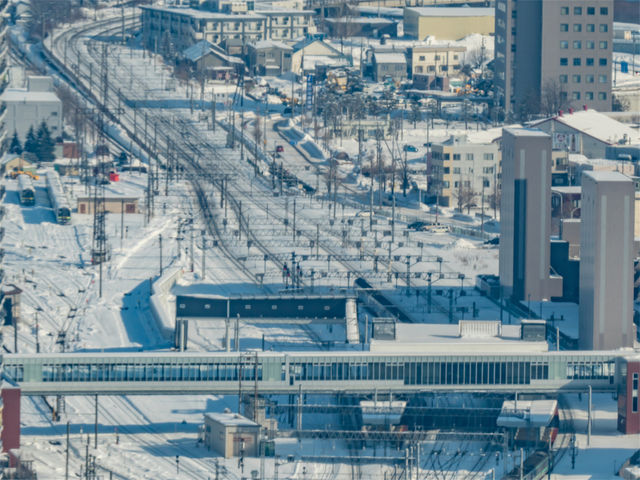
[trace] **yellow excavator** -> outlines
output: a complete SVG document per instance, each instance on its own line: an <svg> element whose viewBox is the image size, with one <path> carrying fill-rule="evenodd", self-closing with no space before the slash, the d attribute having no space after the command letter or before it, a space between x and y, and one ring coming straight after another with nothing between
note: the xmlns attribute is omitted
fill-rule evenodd
<svg viewBox="0 0 640 480"><path fill-rule="evenodd" d="M34 180L38 180L39 176L36 174L29 171L15 170L16 171L11 171L9 174L12 179L14 179L18 176L22 174L26 175L30 177Z"/></svg>

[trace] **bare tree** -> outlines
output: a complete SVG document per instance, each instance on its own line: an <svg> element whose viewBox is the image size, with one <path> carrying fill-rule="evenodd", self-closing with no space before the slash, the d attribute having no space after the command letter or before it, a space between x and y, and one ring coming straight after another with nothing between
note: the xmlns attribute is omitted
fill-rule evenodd
<svg viewBox="0 0 640 480"><path fill-rule="evenodd" d="M470 211L471 207L476 206L476 199L477 195L472 189L470 181L463 181L461 178L458 182L458 186L454 194L456 198L457 204L457 210L462 213L463 209L467 209L467 215Z"/></svg>
<svg viewBox="0 0 640 480"><path fill-rule="evenodd" d="M620 112L625 111L630 111L630 104L629 99L625 97L620 95L614 94L612 98L612 110Z"/></svg>
<svg viewBox="0 0 640 480"><path fill-rule="evenodd" d="M542 85L539 108L541 112L547 115L553 115L559 111L568 108L569 104L567 93L557 79L546 79Z"/></svg>
<svg viewBox="0 0 640 480"><path fill-rule="evenodd" d="M30 0L31 12L31 20L28 26L28 30L30 37L40 39L44 38L55 28L62 23L69 22L73 22L83 18L81 9L71 0Z"/></svg>

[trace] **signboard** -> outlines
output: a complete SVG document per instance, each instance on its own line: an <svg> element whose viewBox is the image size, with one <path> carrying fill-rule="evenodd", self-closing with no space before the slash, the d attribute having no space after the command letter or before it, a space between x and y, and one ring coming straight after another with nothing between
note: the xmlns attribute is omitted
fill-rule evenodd
<svg viewBox="0 0 640 480"><path fill-rule="evenodd" d="M553 133L552 142L552 148L556 150L563 150L573 152L578 152L580 144L579 134L558 133Z"/></svg>

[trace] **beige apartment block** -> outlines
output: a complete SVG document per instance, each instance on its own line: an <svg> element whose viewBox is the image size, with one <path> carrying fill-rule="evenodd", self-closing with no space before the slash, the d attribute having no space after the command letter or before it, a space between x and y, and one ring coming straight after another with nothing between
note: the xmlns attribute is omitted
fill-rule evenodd
<svg viewBox="0 0 640 480"><path fill-rule="evenodd" d="M432 75L444 77L455 76L459 74L466 49L464 46L437 45L435 46L420 46L412 48L411 60L412 74L425 75Z"/></svg>
<svg viewBox="0 0 640 480"><path fill-rule="evenodd" d="M536 99L544 98L547 92L554 92L562 96L577 110L584 105L602 111L611 111L611 81L613 41L613 0L496 0L495 19L495 75L496 98L507 113L516 114ZM545 85L554 87L545 89Z"/></svg>

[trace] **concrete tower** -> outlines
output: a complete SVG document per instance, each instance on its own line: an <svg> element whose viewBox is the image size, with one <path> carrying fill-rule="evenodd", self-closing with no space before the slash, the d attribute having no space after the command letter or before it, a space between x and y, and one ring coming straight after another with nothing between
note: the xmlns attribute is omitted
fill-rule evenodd
<svg viewBox="0 0 640 480"><path fill-rule="evenodd" d="M633 328L634 208L635 194L633 180L617 172L594 171L583 173L582 177L580 285L579 298L579 343L582 350L604 350L633 346Z"/></svg>
<svg viewBox="0 0 640 480"><path fill-rule="evenodd" d="M502 143L502 185L501 212L501 233L499 257L499 274L504 296L510 296L515 300L530 300L537 301L549 299L550 225L551 143L551 136L539 130L507 128L503 130Z"/></svg>

